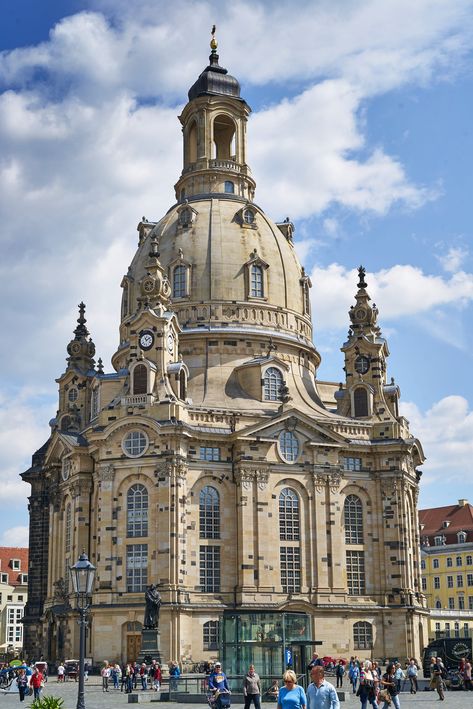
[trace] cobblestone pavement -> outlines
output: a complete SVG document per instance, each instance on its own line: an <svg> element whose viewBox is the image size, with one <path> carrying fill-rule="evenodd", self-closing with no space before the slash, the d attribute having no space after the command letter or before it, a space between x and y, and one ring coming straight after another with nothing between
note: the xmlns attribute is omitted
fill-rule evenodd
<svg viewBox="0 0 473 709"><path fill-rule="evenodd" d="M421 691L414 695L408 693L401 693L401 709L430 709L436 705L440 706L444 709L473 709L473 693L458 691L447 692L445 701L441 704L435 692ZM111 688L108 693L103 693L99 677L90 677L85 688L85 709L118 709L130 706L127 695ZM57 683L54 677L51 677L43 690L45 694L64 698L64 709L75 709L77 701L77 694L78 684L74 682ZM156 702L157 696L153 691L142 691L138 689L137 693L140 697L141 706L158 709L205 709L207 705L204 699L201 704L190 703ZM20 705L18 693L8 693L0 692L0 709L11 709ZM362 705L357 697L347 692L346 701L341 703L341 709L359 709ZM26 709L32 704L32 697L27 697L22 705ZM231 705L236 709L242 709L242 704L236 702ZM274 705L270 703L263 703L263 708L271 709Z"/></svg>

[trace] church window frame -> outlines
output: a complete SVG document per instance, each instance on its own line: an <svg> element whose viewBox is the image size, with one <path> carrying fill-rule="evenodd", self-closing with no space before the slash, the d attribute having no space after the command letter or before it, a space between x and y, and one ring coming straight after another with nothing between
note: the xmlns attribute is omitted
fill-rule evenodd
<svg viewBox="0 0 473 709"><path fill-rule="evenodd" d="M188 297L188 267L183 264L178 264L173 268L172 279L172 294L173 299L180 299Z"/></svg>
<svg viewBox="0 0 473 709"><path fill-rule="evenodd" d="M373 625L366 621L359 621L353 624L353 641L355 650L373 650Z"/></svg>
<svg viewBox="0 0 473 709"><path fill-rule="evenodd" d="M214 116L211 124L212 146L212 150L213 160L220 161L235 161L237 149L237 127L233 118L227 113L221 112Z"/></svg>
<svg viewBox="0 0 473 709"><path fill-rule="evenodd" d="M219 593L221 588L221 547L218 545L200 545L199 554L199 583L201 592L206 593Z"/></svg>
<svg viewBox="0 0 473 709"><path fill-rule="evenodd" d="M262 266L258 264L252 264L250 268L250 298L264 298L265 295L264 290L264 274Z"/></svg>
<svg viewBox="0 0 473 709"><path fill-rule="evenodd" d="M147 537L149 532L148 520L149 514L149 494L147 488L139 482L131 486L127 492L127 538L143 537Z"/></svg>
<svg viewBox="0 0 473 709"><path fill-rule="evenodd" d="M214 486L206 485L199 491L199 535L200 539L220 539L220 495Z"/></svg>
<svg viewBox="0 0 473 709"><path fill-rule="evenodd" d="M362 418L366 417L370 415L369 410L369 395L366 387L356 386L353 392L353 414L355 418Z"/></svg>
<svg viewBox="0 0 473 709"><path fill-rule="evenodd" d="M300 500L298 494L291 488L286 487L282 489L279 495L279 537L280 541L300 541Z"/></svg>
<svg viewBox="0 0 473 709"><path fill-rule="evenodd" d="M91 412L90 416L92 420L96 418L100 412L100 388L101 387L97 386L92 389L91 396Z"/></svg>
<svg viewBox="0 0 473 709"><path fill-rule="evenodd" d="M234 194L235 192L235 184L233 181L229 180L225 180L224 185L224 193L227 194Z"/></svg>
<svg viewBox="0 0 473 709"><path fill-rule="evenodd" d="M77 401L79 394L77 387L71 387L68 391L67 398L68 396L68 400L70 403L74 403Z"/></svg>
<svg viewBox="0 0 473 709"><path fill-rule="evenodd" d="M71 502L66 503L65 516L65 520L64 543L64 550L66 555L70 554L72 550L72 506Z"/></svg>
<svg viewBox="0 0 473 709"><path fill-rule="evenodd" d="M126 585L128 593L133 593L144 592L148 584L148 544L131 544L126 546Z"/></svg>
<svg viewBox="0 0 473 709"><path fill-rule="evenodd" d="M249 226L254 228L256 225L256 210L250 207L245 207L242 211L242 218L244 225Z"/></svg>
<svg viewBox="0 0 473 709"><path fill-rule="evenodd" d="M278 437L278 450L280 458L287 464L293 464L297 462L301 452L301 445L298 437L293 432L286 429L286 430L281 431Z"/></svg>
<svg viewBox="0 0 473 709"><path fill-rule="evenodd" d="M218 650L220 641L220 624L219 620L209 620L203 624L203 650Z"/></svg>
<svg viewBox="0 0 473 709"><path fill-rule="evenodd" d="M134 366L130 373L132 388L133 396L147 395L149 387L149 367L143 362L139 360Z"/></svg>
<svg viewBox="0 0 473 709"><path fill-rule="evenodd" d="M283 592L288 594L301 592L301 555L299 546L280 546L280 572L281 584Z"/></svg>
<svg viewBox="0 0 473 709"><path fill-rule="evenodd" d="M217 462L221 460L221 452L219 447L209 446L200 446L199 453L199 459L203 461L213 462Z"/></svg>
<svg viewBox="0 0 473 709"><path fill-rule="evenodd" d="M129 315L130 297L130 285L129 281L125 278L122 283L123 293L122 292L121 314L123 320Z"/></svg>
<svg viewBox="0 0 473 709"><path fill-rule="evenodd" d="M349 471L362 471L362 458L356 457L343 457L343 469Z"/></svg>
<svg viewBox="0 0 473 709"><path fill-rule="evenodd" d="M346 550L346 565L347 581L348 595L355 596L366 595L365 555L364 551L352 550Z"/></svg>
<svg viewBox="0 0 473 709"><path fill-rule="evenodd" d="M125 455L130 458L137 458L143 456L149 445L149 439L146 433L139 429L135 429L126 433L122 440L122 449Z"/></svg>
<svg viewBox="0 0 473 709"><path fill-rule="evenodd" d="M284 376L280 369L276 367L269 367L264 371L262 385L263 383L263 401L280 401L280 390L284 383Z"/></svg>
<svg viewBox="0 0 473 709"><path fill-rule="evenodd" d="M364 535L363 504L361 499L355 494L351 494L346 497L344 504L345 543L351 545L360 545L364 543Z"/></svg>

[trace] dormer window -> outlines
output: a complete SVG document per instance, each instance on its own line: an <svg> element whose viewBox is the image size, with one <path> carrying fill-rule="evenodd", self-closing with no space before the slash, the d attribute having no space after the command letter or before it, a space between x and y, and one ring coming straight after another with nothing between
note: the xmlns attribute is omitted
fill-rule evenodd
<svg viewBox="0 0 473 709"><path fill-rule="evenodd" d="M246 275L247 297L248 300L255 299L266 299L268 290L267 277L268 264L259 257L255 249L252 253L249 261L245 264L246 268Z"/></svg>
<svg viewBox="0 0 473 709"><path fill-rule="evenodd" d="M181 248L179 250L179 254L177 258L169 264L169 277L172 288L172 299L181 299L189 297L190 292L191 266L189 262L184 259L184 255Z"/></svg>
<svg viewBox="0 0 473 709"><path fill-rule="evenodd" d="M434 537L434 542L435 546L441 546L445 545L446 541L446 539L444 535L438 535Z"/></svg>
<svg viewBox="0 0 473 709"><path fill-rule="evenodd" d="M447 521L443 521L442 526L444 528L448 528L450 525L450 521L446 520Z"/></svg>
<svg viewBox="0 0 473 709"><path fill-rule="evenodd" d="M467 538L467 534L465 531L461 531L457 533L458 544L462 544L466 543Z"/></svg>
<svg viewBox="0 0 473 709"><path fill-rule="evenodd" d="M197 213L194 209L187 204L186 204L177 209L178 217L177 221L178 229L183 230L190 228L196 219Z"/></svg>
<svg viewBox="0 0 473 709"><path fill-rule="evenodd" d="M262 267L254 263L251 267L251 281L250 294L252 298L260 298L264 297L263 276L263 271Z"/></svg>
<svg viewBox="0 0 473 709"><path fill-rule="evenodd" d="M11 563L11 568L14 570L20 570L21 563L19 559L12 559L10 563Z"/></svg>
<svg viewBox="0 0 473 709"><path fill-rule="evenodd" d="M253 225L255 221L255 213L252 209L248 208L247 208L243 210L243 218L244 222L248 225Z"/></svg>

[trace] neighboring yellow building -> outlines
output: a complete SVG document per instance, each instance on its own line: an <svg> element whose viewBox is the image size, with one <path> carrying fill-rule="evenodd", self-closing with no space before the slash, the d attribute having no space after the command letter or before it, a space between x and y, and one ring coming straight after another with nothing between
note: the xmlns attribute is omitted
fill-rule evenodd
<svg viewBox="0 0 473 709"><path fill-rule="evenodd" d="M460 499L456 505L420 510L419 515L421 546L422 588L431 611L429 622L429 640L442 635L449 637L467 637L473 633L473 506L464 499Z"/></svg>
<svg viewBox="0 0 473 709"><path fill-rule="evenodd" d="M313 341L309 278L297 258L290 219L276 224L254 200L255 184L247 162L247 121L251 109L240 95L240 83L219 65L214 41L210 62L189 91L189 101L180 115L184 144L182 173L176 185L176 202L159 221L140 221L137 251L121 283L123 294L117 347L109 374L94 361L95 347L88 334L83 303L68 353L66 370L58 379L59 403L49 439L22 477L30 484L30 596L24 622L28 655L55 659L78 656L78 628L68 581L69 568L84 548L97 570L86 654L96 661L137 659L146 585L156 582L161 595L160 636L163 659L189 662L221 656L229 673L242 673L252 661L265 673L280 674L285 664L285 650L292 649L295 669L303 671L315 641L321 641L320 654L418 657L427 635L425 600L421 592L417 504L422 448L398 410L399 386L387 377L388 346L378 323L378 309L370 301L363 267L347 319L349 333L341 347L345 359L340 384L318 380L321 357Z"/></svg>

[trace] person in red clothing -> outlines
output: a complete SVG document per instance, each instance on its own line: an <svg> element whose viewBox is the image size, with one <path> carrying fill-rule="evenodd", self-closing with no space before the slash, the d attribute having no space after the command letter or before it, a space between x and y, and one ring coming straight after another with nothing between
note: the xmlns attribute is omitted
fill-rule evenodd
<svg viewBox="0 0 473 709"><path fill-rule="evenodd" d="M30 683L33 688L34 692L34 699L38 698L39 700L41 694L41 690L44 685L44 678L43 674L39 671L37 667L35 667L31 678Z"/></svg>

